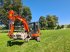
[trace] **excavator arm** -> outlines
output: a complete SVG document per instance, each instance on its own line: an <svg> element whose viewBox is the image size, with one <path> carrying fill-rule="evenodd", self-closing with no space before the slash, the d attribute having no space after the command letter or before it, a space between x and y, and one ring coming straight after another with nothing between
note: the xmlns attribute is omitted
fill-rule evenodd
<svg viewBox="0 0 70 52"><path fill-rule="evenodd" d="M16 16L17 19L22 22L23 25L26 32L29 32L29 27L27 22L26 19L18 15L19 16Z"/></svg>
<svg viewBox="0 0 70 52"><path fill-rule="evenodd" d="M27 22L26 19L21 17L22 16L17 15L15 16L14 16L17 20L21 21L23 25L26 32L29 33L29 27ZM14 30L14 24L11 23L10 26L10 30L8 34L10 38L12 37Z"/></svg>

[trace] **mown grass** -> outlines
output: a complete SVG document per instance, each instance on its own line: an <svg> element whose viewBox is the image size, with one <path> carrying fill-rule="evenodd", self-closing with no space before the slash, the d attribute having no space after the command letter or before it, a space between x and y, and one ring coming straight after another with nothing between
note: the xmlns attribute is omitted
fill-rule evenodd
<svg viewBox="0 0 70 52"><path fill-rule="evenodd" d="M0 52L70 52L70 29L63 29L61 30L41 30L41 36L40 36L41 38L41 42L37 42L34 40L30 40L29 42L25 43L21 44L23 45L18 45L16 44L12 46L7 46L7 41L10 40L7 36L7 33L0 33Z"/></svg>

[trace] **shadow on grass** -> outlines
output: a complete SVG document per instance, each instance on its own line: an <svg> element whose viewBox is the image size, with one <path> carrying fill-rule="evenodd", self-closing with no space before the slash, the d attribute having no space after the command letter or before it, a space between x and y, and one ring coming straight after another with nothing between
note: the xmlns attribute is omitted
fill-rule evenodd
<svg viewBox="0 0 70 52"><path fill-rule="evenodd" d="M7 41L7 46L19 45L20 47L23 43L24 45L24 42L14 41Z"/></svg>

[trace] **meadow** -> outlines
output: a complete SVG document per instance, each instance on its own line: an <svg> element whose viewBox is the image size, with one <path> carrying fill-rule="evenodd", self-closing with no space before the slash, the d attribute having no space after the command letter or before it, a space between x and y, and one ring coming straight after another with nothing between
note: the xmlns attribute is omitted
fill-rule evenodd
<svg viewBox="0 0 70 52"><path fill-rule="evenodd" d="M15 44L11 46L7 46L7 41L9 41L10 40L8 36L7 37L7 33L0 33L0 52L70 52L70 29L62 29L58 30L41 30L41 37L40 35L41 41L40 42L34 41L36 40L31 40L28 42L21 41L23 42L21 45L17 44ZM21 42L20 40L19 42Z"/></svg>

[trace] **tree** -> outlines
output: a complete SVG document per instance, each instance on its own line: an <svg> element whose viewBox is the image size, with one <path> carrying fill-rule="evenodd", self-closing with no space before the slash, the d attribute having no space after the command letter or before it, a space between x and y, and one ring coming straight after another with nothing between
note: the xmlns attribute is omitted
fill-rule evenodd
<svg viewBox="0 0 70 52"><path fill-rule="evenodd" d="M26 18L27 21L30 22L32 18L31 14L32 16L30 8L25 6L24 5L22 12L23 10L22 15L25 19Z"/></svg>
<svg viewBox="0 0 70 52"><path fill-rule="evenodd" d="M47 25L45 17L43 16L42 15L39 19L40 27L42 29L46 29L46 23Z"/></svg>
<svg viewBox="0 0 70 52"><path fill-rule="evenodd" d="M28 19L29 23L30 22L32 18L30 8L28 7L23 7L22 4L21 0L4 0L4 4L2 8L0 8L0 22L1 20L3 24L4 23L8 28L9 24L8 26L9 22L8 24L9 20L7 17L8 13L6 9L8 8L12 9L17 13L21 15L27 19ZM16 20L15 25L19 23L19 24L22 23L17 21ZM10 6L14 5L13 6L13 7ZM10 5L11 4L13 5ZM23 11L23 12L22 13L22 11Z"/></svg>
<svg viewBox="0 0 70 52"><path fill-rule="evenodd" d="M4 8L8 8L12 9L18 13L20 13L22 8L22 5L21 0L4 0ZM11 5L10 6L10 4L11 4ZM11 8L11 6L12 6L12 7Z"/></svg>
<svg viewBox="0 0 70 52"><path fill-rule="evenodd" d="M61 26L59 25L57 25L57 29L61 29Z"/></svg>
<svg viewBox="0 0 70 52"><path fill-rule="evenodd" d="M64 28L64 25L61 25L61 28Z"/></svg>
<svg viewBox="0 0 70 52"><path fill-rule="evenodd" d="M4 8L0 8L0 21L4 24L5 24L8 29L8 22L7 13Z"/></svg>
<svg viewBox="0 0 70 52"><path fill-rule="evenodd" d="M0 21L2 21L2 23L6 25L7 29L9 25L9 21L8 18L7 18L8 16L7 16L8 15L7 8L9 8L15 10L17 12L19 11L19 7L18 6L21 6L21 4L18 5L18 3L17 3L14 5L14 1L16 2L16 1L18 1L18 0L3 0L4 3L3 7L0 8ZM11 3L13 6L12 8L10 6ZM19 0L20 1L20 0Z"/></svg>
<svg viewBox="0 0 70 52"><path fill-rule="evenodd" d="M54 29L55 25L56 27L58 23L58 17L54 15L47 15L46 20L47 20L48 28L53 29Z"/></svg>

